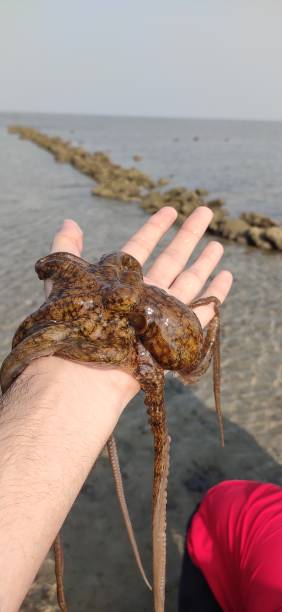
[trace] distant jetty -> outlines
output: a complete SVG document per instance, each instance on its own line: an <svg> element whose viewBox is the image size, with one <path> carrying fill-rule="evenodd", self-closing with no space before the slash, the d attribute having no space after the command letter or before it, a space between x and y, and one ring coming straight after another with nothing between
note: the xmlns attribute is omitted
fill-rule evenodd
<svg viewBox="0 0 282 612"><path fill-rule="evenodd" d="M58 137L51 137L30 127L11 125L8 129L11 134L17 134L21 139L28 140L53 154L57 162L70 164L77 170L93 179L97 183L92 191L93 195L108 199L112 199L127 203L136 202L147 212L152 214L164 206L172 206L178 211L178 222L182 223L193 210L199 206L205 205L213 210L214 216L208 230L215 235L245 245L249 245L268 251L273 250L282 251L282 227L268 217L254 212L242 213L239 218L230 217L222 199L207 200L208 190L201 188L190 190L184 187L177 187L166 190L162 189L170 182L164 177L156 181L135 167L126 168L112 162L109 156L102 152L91 153ZM141 156L136 154L132 157L136 161L141 161Z"/></svg>

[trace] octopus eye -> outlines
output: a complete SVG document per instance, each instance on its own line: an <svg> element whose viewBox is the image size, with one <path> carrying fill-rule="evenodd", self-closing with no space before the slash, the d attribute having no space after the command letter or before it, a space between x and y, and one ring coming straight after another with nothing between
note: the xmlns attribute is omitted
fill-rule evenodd
<svg viewBox="0 0 282 612"><path fill-rule="evenodd" d="M147 323L146 318L142 313L134 312L133 313L129 313L128 318L129 322L134 328L136 332L136 333L141 335L146 331L147 327Z"/></svg>
<svg viewBox="0 0 282 612"><path fill-rule="evenodd" d="M138 261L132 256L128 254L124 253L122 253L121 262L121 266L122 264L123 271L133 273L136 278L136 279L143 280L143 276L142 267Z"/></svg>
<svg viewBox="0 0 282 612"><path fill-rule="evenodd" d="M140 276L134 271L126 268L124 269L123 269L119 277L120 282L127 285L132 287L132 288L139 284L140 286Z"/></svg>
<svg viewBox="0 0 282 612"><path fill-rule="evenodd" d="M120 253L110 253L112 254L107 254L102 256L99 261L99 264L104 265L119 265L120 261Z"/></svg>
<svg viewBox="0 0 282 612"><path fill-rule="evenodd" d="M142 271L142 267L140 264L134 257L130 256L130 261L128 264L128 268L135 271L136 272L142 276L143 276Z"/></svg>
<svg viewBox="0 0 282 612"><path fill-rule="evenodd" d="M122 274L127 273L134 272L141 281L143 280L142 268L138 261L132 256L126 253L121 252L111 253L112 254L102 256L99 261L99 265L104 269L108 270L108 272L114 276L118 277Z"/></svg>

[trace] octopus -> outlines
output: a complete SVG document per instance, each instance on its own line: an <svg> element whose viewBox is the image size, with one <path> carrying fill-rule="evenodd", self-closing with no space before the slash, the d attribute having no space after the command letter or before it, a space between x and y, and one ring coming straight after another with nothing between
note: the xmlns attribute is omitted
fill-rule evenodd
<svg viewBox="0 0 282 612"><path fill-rule="evenodd" d="M1 392L5 393L16 379L32 360L43 356L54 355L81 362L107 365L111 367L119 367L129 372L137 379L144 394L144 400L154 441L154 458L152 504L152 563L154 612L164 612L165 602L166 547L166 510L170 444L164 399L164 379L166 371L172 371L185 384L195 383L204 374L213 358L213 379L215 402L223 446L223 430L220 397L220 355L219 340L220 318L219 314L220 302L216 297L201 298L187 306L160 288L144 283L142 267L134 257L124 252L118 252L102 256L98 262L93 264L69 253L56 252L39 259L34 267L40 280L50 279L52 286L49 296L40 308L27 317L19 326L13 338L11 352L3 362L0 374ZM115 439L113 434L106 443L113 472L117 494L136 561L145 582L151 588L143 567L126 504ZM54 542L55 565L58 604L62 612L68 611L63 584L63 554L59 533ZM214 303L214 315L204 333L198 318L192 310L209 303Z"/></svg>

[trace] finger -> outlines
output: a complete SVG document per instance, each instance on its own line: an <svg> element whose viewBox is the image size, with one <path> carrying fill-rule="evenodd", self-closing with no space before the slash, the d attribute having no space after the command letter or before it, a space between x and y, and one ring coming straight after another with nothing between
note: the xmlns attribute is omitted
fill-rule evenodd
<svg viewBox="0 0 282 612"><path fill-rule="evenodd" d="M224 252L223 246L219 242L211 241L204 249L197 259L189 269L181 273L170 287L169 292L183 302L189 304L199 294L207 280L218 264Z"/></svg>
<svg viewBox="0 0 282 612"><path fill-rule="evenodd" d="M222 271L212 280L207 289L200 297L203 298L211 296L217 297L222 304L227 296L230 290L232 285L233 279L231 272L225 270ZM203 306L199 306L198 308L193 309L199 319L203 328L206 326L214 316L214 309L213 304Z"/></svg>
<svg viewBox="0 0 282 612"><path fill-rule="evenodd" d="M209 207L201 206L196 209L187 219L175 237L169 245L156 260L150 269L148 273L151 282L159 284L164 288L168 288L174 280L179 274L186 264L188 259L201 238L205 232L212 218L213 214Z"/></svg>
<svg viewBox="0 0 282 612"><path fill-rule="evenodd" d="M176 210L172 207L163 207L163 208L149 218L149 219L132 237L124 246L121 250L133 256L143 265L161 238L173 224L177 216Z"/></svg>
<svg viewBox="0 0 282 612"><path fill-rule="evenodd" d="M67 252L81 257L83 246L83 233L81 229L78 224L74 221L70 219L65 219L62 226L55 235L52 244L51 248L51 252ZM47 279L44 283L44 289L46 297L50 294L52 286L52 281Z"/></svg>
<svg viewBox="0 0 282 612"><path fill-rule="evenodd" d="M51 252L66 252L71 253L80 257L82 252L83 246L83 233L81 229L78 224L74 221L70 219L65 219L62 226L59 230L55 235L51 248Z"/></svg>

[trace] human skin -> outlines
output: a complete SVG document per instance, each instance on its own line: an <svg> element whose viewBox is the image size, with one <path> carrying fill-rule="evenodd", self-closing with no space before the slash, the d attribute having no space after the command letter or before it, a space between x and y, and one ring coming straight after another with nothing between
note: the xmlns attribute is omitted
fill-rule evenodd
<svg viewBox="0 0 282 612"><path fill-rule="evenodd" d="M93 465L107 441L125 407L138 390L138 383L127 373L120 370L80 364L53 356L33 360L4 397L0 421L0 547L5 553L0 556L0 612L12 612L17 611L32 581ZM213 241L208 244L191 267L184 271L186 263L205 231L212 217L211 211L206 207L198 207L186 221L175 237L157 258L149 270L146 281L163 288L184 302L189 303L197 297L205 297L213 295L223 302L232 284L232 274L227 271L220 272L210 283L203 294L202 288L222 257L224 247ZM151 217L122 249L144 263L160 239L175 221L176 211L167 206ZM67 220L53 240L52 251L67 251L81 257L83 243L82 232L74 221ZM196 311L203 328L214 315L213 305L207 305ZM47 283L46 294L51 290Z"/></svg>

